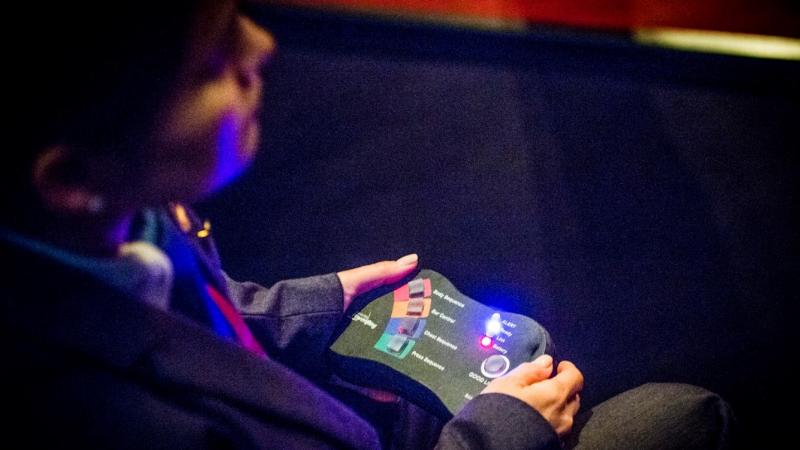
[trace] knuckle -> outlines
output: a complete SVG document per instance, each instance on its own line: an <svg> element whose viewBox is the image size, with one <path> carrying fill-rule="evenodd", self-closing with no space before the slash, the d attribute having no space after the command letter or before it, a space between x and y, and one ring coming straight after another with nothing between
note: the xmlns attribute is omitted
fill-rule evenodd
<svg viewBox="0 0 800 450"><path fill-rule="evenodd" d="M571 370L575 368L574 364L572 362L565 360L559 364L559 369L560 367L562 371L565 370Z"/></svg>
<svg viewBox="0 0 800 450"><path fill-rule="evenodd" d="M555 390L554 394L558 397L566 397L569 391L569 386L560 378L553 378Z"/></svg>
<svg viewBox="0 0 800 450"><path fill-rule="evenodd" d="M532 372L533 368L532 364L527 362L522 363L506 374L497 379L510 378L520 378Z"/></svg>

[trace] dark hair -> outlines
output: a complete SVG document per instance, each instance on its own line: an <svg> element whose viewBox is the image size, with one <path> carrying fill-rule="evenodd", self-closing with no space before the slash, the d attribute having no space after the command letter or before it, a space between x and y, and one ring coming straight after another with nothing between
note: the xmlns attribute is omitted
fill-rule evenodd
<svg viewBox="0 0 800 450"><path fill-rule="evenodd" d="M30 178L30 167L37 153L50 145L64 144L91 157L92 152L114 153L122 157L136 158L137 148L154 125L155 115L174 86L179 72L187 57L186 53L199 25L198 20L208 20L207 14L201 18L200 13L235 3L216 0L125 0L118 2L14 2L3 15L16 23L14 32L9 25L2 27L3 40L7 46L5 70L7 97L6 109L10 114L4 125L5 149L0 171L4 197L14 194L6 192Z"/></svg>
<svg viewBox="0 0 800 450"><path fill-rule="evenodd" d="M20 11L10 15L25 25L14 43L11 76L15 78L14 89L24 93L14 112L27 135L19 137L24 147L40 147L64 139L73 144L113 144L119 135L117 131L126 129L139 123L144 112L152 111L169 87L182 60L195 9L202 2L185 0L156 1L143 0L119 3L111 2L75 5L72 1L54 5L16 6Z"/></svg>

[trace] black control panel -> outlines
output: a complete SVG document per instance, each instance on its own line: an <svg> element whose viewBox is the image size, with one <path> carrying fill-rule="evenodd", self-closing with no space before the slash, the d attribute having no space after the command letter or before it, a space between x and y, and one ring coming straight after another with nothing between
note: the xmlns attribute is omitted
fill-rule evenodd
<svg viewBox="0 0 800 450"><path fill-rule="evenodd" d="M442 274L429 270L422 270L411 280L394 287L391 291L373 299L362 300L347 313L349 322L330 347L338 375L353 383L392 391L404 396L432 412L447 419L458 411L493 379L503 375L520 363L531 360L551 349L549 334L537 323L527 316L495 310L462 294Z"/></svg>

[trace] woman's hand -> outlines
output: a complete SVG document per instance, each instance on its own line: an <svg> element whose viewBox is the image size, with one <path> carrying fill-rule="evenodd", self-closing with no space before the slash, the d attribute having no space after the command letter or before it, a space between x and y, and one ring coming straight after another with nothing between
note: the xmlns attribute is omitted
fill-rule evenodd
<svg viewBox="0 0 800 450"><path fill-rule="evenodd" d="M560 437L566 435L572 428L574 417L580 408L580 400L579 393L583 387L583 375L571 362L563 361L558 365L556 377L550 378L553 370L553 358L548 355L543 355L532 362L523 363L507 374L494 380L484 389L481 393L500 393L512 396L525 402L539 412L551 425Z"/></svg>
<svg viewBox="0 0 800 450"><path fill-rule="evenodd" d="M411 254L394 261L383 261L337 273L343 288L344 300L343 304L344 310L347 310L354 298L378 287L398 281L411 272L417 266L418 258L417 254Z"/></svg>
<svg viewBox="0 0 800 450"><path fill-rule="evenodd" d="M383 261L336 273L343 287L344 300L343 307L347 311L354 298L371 290L398 281L412 271L417 266L418 258L417 254L409 254L395 261ZM359 391L376 401L383 402L393 402L397 400L397 395L388 392L369 388L358 387Z"/></svg>

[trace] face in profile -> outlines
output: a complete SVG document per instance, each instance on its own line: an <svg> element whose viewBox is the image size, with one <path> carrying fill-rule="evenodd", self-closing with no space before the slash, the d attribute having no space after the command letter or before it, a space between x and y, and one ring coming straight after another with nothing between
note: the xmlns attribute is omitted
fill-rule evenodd
<svg viewBox="0 0 800 450"><path fill-rule="evenodd" d="M138 209L171 201L194 201L228 183L251 163L259 144L263 65L271 58L275 45L271 34L240 13L236 0L185 0L157 6L158 2L145 2L110 10L121 16L137 18L130 26L116 25L109 12L106 20L84 20L74 33L57 11L47 15L49 37L65 36L53 44L55 59L38 57L40 52L31 52L19 82L32 88L35 97L26 103L17 118L30 158L7 171L23 173L9 181L14 191L31 191L3 201L67 220L102 225L129 217ZM81 12L92 10L88 5L77 11L63 7L66 18L87 19ZM71 76L57 77L58 84L50 82L48 68L56 68ZM37 17L35 8L27 7L25 17ZM38 223L37 212L32 212L30 222ZM150 16L158 8L163 8L161 16Z"/></svg>
<svg viewBox="0 0 800 450"><path fill-rule="evenodd" d="M275 44L271 35L248 18L239 14L233 9L228 20L214 19L216 30L200 27L189 53L189 61L180 76L179 86L167 103L160 117L150 153L148 173L149 187L168 200L188 200L197 198L214 191L240 174L251 162L259 146L262 81L261 70L274 52Z"/></svg>

